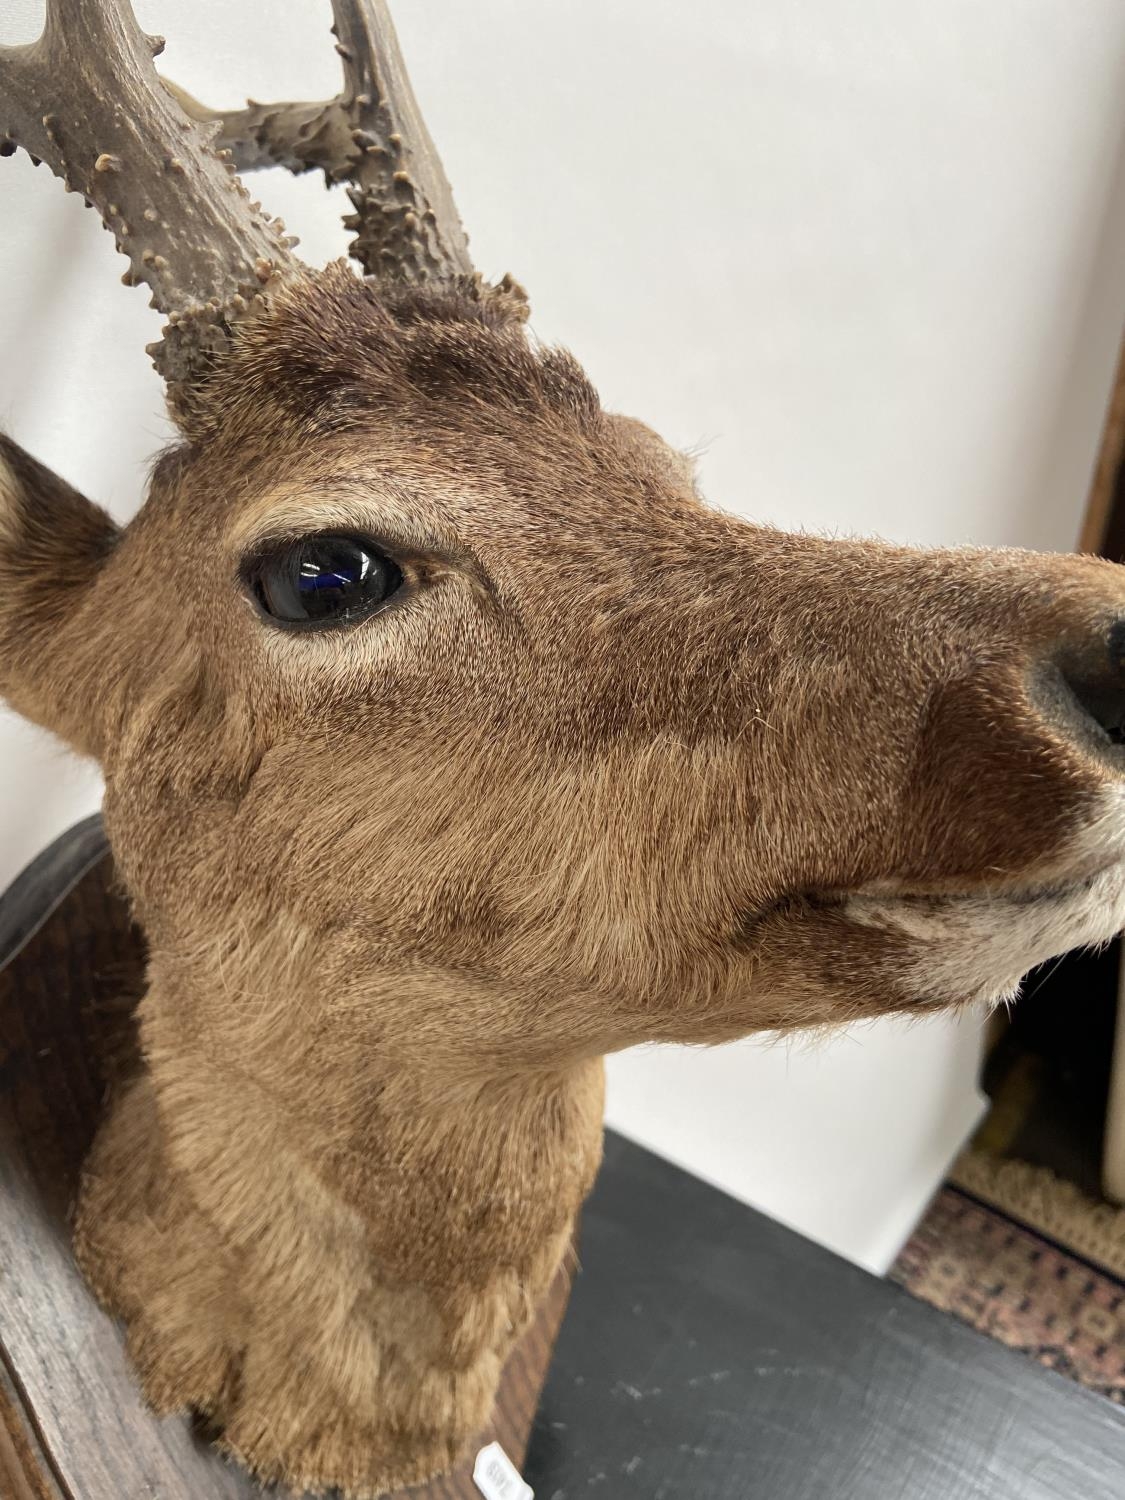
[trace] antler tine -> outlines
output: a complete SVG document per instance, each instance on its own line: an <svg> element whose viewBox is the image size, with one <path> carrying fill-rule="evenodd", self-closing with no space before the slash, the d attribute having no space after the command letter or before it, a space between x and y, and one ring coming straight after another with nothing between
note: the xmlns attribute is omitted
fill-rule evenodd
<svg viewBox="0 0 1125 1500"><path fill-rule="evenodd" d="M230 151L240 172L276 163L298 172L320 168L329 183L348 182L355 213L344 221L356 233L351 252L369 276L412 281L474 275L467 242L442 165L414 98L385 0L333 0L334 30L343 67L344 87L338 98L320 103L249 104L246 109L227 113L208 110L173 85L168 85L186 111L198 121L220 125L219 142Z"/></svg>
<svg viewBox="0 0 1125 1500"><path fill-rule="evenodd" d="M123 279L149 285L153 305L169 317L162 342L149 350L174 392L197 377L227 340L232 322L246 312L267 281L297 268L284 227L252 208L231 164L211 149L214 134L188 118L162 85L151 60L163 47L162 39L148 37L137 24L127 0L48 0L45 30L35 44L0 48L0 155L22 146L95 207L131 264Z"/></svg>
<svg viewBox="0 0 1125 1500"><path fill-rule="evenodd" d="M342 103L354 121L352 140L358 157L349 175L355 185L350 195L356 209L354 254L368 274L443 275L471 275L473 270L466 236L454 204L451 188L414 96L385 0L333 0L337 49L342 59L345 85Z"/></svg>

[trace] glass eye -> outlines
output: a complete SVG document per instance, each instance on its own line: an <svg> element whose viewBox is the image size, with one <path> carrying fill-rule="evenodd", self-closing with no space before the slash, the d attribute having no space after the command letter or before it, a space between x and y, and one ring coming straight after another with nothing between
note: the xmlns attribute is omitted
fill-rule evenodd
<svg viewBox="0 0 1125 1500"><path fill-rule="evenodd" d="M253 558L243 570L246 581L264 614L283 625L312 627L350 624L370 613L394 593L404 581L400 568L368 539L349 535L321 534L304 537Z"/></svg>

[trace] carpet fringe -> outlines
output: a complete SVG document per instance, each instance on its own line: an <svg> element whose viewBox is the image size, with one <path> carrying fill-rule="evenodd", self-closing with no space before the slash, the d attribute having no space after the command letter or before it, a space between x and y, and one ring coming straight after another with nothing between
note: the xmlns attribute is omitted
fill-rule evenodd
<svg viewBox="0 0 1125 1500"><path fill-rule="evenodd" d="M970 1148L956 1161L949 1175L949 1181L1004 1213L1106 1269L1112 1275L1125 1281L1125 1210L1091 1199L1076 1186L1043 1167Z"/></svg>

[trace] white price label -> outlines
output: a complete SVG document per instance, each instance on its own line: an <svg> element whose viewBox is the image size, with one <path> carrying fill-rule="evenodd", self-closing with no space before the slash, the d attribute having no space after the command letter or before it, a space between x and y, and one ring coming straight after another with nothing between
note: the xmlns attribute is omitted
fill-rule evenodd
<svg viewBox="0 0 1125 1500"><path fill-rule="evenodd" d="M533 1490L523 1480L498 1442L494 1442L481 1449L476 1458L473 1475L474 1482L486 1500L534 1500Z"/></svg>

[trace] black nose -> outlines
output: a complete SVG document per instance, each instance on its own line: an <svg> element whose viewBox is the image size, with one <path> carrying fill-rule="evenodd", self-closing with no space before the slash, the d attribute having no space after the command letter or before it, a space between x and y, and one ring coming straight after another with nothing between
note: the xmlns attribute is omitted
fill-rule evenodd
<svg viewBox="0 0 1125 1500"><path fill-rule="evenodd" d="M1125 619L1113 625L1104 640L1104 644L1060 664L1063 680L1087 719L1092 721L1114 744L1125 744Z"/></svg>

